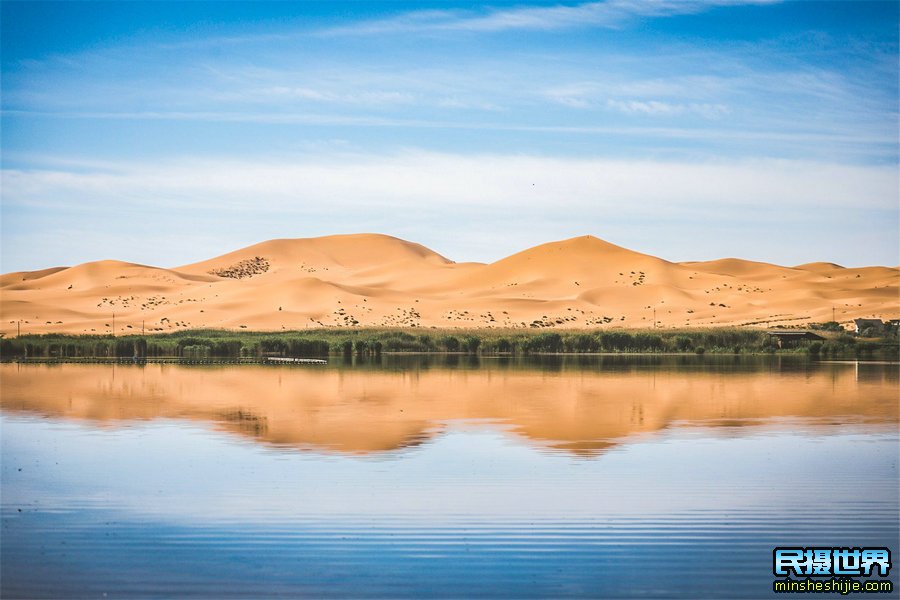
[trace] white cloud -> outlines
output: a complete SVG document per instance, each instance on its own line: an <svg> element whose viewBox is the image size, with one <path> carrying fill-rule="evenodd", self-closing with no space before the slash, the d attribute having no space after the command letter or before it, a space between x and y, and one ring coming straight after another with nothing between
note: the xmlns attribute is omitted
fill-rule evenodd
<svg viewBox="0 0 900 600"><path fill-rule="evenodd" d="M687 106L689 110L707 119L719 119L729 114L732 110L727 106L722 104L706 103L692 103Z"/></svg>
<svg viewBox="0 0 900 600"><path fill-rule="evenodd" d="M708 119L717 119L727 115L730 111L728 107L722 104L704 103L674 103L652 100L622 100L610 99L606 101L608 107L622 113L635 115L636 114L652 116L674 116L689 113L695 114Z"/></svg>
<svg viewBox="0 0 900 600"><path fill-rule="evenodd" d="M389 35L392 52L371 52L370 38L306 40L301 48L292 43L181 53L121 46L78 54L65 61L5 73L4 118L58 118L60 127L83 133L87 128L71 119L131 120L139 127L169 128L171 139L178 139L181 122L273 124L341 128L334 131L298 131L298 136L354 137L362 146L378 139L389 152L396 142L460 151L485 148L542 152L554 132L554 144L584 143L577 136L593 135L591 151L602 154L613 150L630 155L678 147L682 155L803 157L846 161L895 159L897 144L896 90L882 72L874 73L867 62L846 67L820 59L812 61L791 56L792 47L751 44L703 44L667 41L660 46L629 48L628 44L601 52L592 47L536 44L528 56L509 50L504 39L485 40L483 46L407 43ZM715 6L704 2L610 2L498 10L496 14L529 11L660 11ZM480 132L522 132L536 135L478 137L453 135L453 130ZM415 13L415 21L453 21L447 12ZM364 131L362 127L404 128L387 134ZM102 140L113 147L115 137L91 136L83 146ZM83 142L63 133L57 137L78 145Z"/></svg>
<svg viewBox="0 0 900 600"><path fill-rule="evenodd" d="M540 95L556 103L573 108L588 108L593 106L599 88L603 87L601 83L593 82L588 82L576 83L554 87L543 91Z"/></svg>
<svg viewBox="0 0 900 600"><path fill-rule="evenodd" d="M736 160L709 162L557 158L516 155L466 155L414 152L382 156L332 153L252 160L197 158L158 162L31 161L43 167L2 170L3 269L9 271L111 258L161 265L185 264L266 239L374 231L420 242L456 260L494 260L537 243L589 233L635 249L671 259L696 260L734 255L792 265L821 259L847 264L895 264L898 184L896 165L854 166L791 160ZM122 243L126 231L141 231L141 235ZM836 239L854 242L836 245Z"/></svg>
<svg viewBox="0 0 900 600"><path fill-rule="evenodd" d="M239 92L226 92L213 95L219 100L238 100L256 102L267 102L301 100L313 101L329 105L344 104L364 105L372 107L392 105L409 105L415 103L416 99L415 95L408 92L392 90L358 90L351 92L314 89L308 87L279 85L268 87L246 89Z"/></svg>
<svg viewBox="0 0 900 600"><path fill-rule="evenodd" d="M595 212L607 209L645 215L691 210L722 210L734 207L774 208L831 206L889 210L896 208L896 169L892 166L852 166L791 160L745 160L697 163L670 161L556 158L509 155L459 155L419 152L380 157L336 154L326 157L299 157L289 160L188 159L161 163L105 163L95 168L74 164L25 170L5 169L2 173L2 200L6 207L139 206L149 210L179 207L265 211L379 211L386 207L429 210L449 214L461 208L481 209L522 207L551 211L561 205Z"/></svg>
<svg viewBox="0 0 900 600"><path fill-rule="evenodd" d="M684 106L658 101L640 101L632 100L628 101L614 100L611 99L607 101L607 106L624 113L631 114L641 114L655 116L669 116L684 113Z"/></svg>
<svg viewBox="0 0 900 600"><path fill-rule="evenodd" d="M752 4L771 4L781 0L606 0L572 5L538 6L525 6L482 13L470 11L414 11L387 19L359 23L324 31L329 34L373 34L403 32L452 31L488 32L515 30L557 30L577 27L594 26L612 28L619 27L629 19L694 14L716 7Z"/></svg>

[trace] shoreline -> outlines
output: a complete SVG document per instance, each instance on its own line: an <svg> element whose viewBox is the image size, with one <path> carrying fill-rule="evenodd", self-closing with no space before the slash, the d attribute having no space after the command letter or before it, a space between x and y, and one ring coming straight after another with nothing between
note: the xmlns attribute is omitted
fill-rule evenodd
<svg viewBox="0 0 900 600"><path fill-rule="evenodd" d="M854 364L858 363L873 364L896 365L900 364L900 359L870 358L861 357L825 359L798 352L750 353L733 354L712 352L701 355L693 353L648 353L631 352L613 353L609 352L591 353L536 353L524 355L502 354L478 354L435 352L385 352L378 356L365 357L365 363L384 357L400 358L429 357L443 357L489 359L566 358L613 358L646 357L673 358L735 357L758 358L768 357L777 358L796 358L824 364ZM50 365L75 364L120 365L182 365L283 366L292 367L331 364L328 359L344 359L342 354L333 354L324 359L293 359L278 361L271 361L255 358L225 358L191 359L179 357L154 357L137 359L124 357L52 357L6 358L0 359L0 364L45 364ZM347 366L351 363L345 363L337 366Z"/></svg>
<svg viewBox="0 0 900 600"><path fill-rule="evenodd" d="M97 335L32 334L0 339L0 360L124 359L128 360L177 359L196 361L223 359L258 361L270 358L321 358L333 355L366 357L398 353L471 356L586 355L689 355L718 354L725 355L804 354L818 358L900 358L900 344L896 331L887 330L882 338L863 338L826 324L813 330L787 330L801 334L799 339L783 339L776 335L779 331L730 327L677 330L647 329L639 330L613 329L534 331L491 329L450 330L444 329L327 329L275 332L237 332L221 330L191 330L174 333L123 336Z"/></svg>

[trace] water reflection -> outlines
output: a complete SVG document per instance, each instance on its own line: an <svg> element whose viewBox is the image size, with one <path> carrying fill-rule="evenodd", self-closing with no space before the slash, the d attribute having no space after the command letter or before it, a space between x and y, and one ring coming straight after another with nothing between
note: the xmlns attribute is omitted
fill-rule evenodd
<svg viewBox="0 0 900 600"><path fill-rule="evenodd" d="M886 546L898 553L897 365L813 362L775 357L554 357L528 360L455 356L386 356L379 360L334 361L326 367L0 365L1 597L408 597L682 597L770 597L773 546Z"/></svg>
<svg viewBox="0 0 900 600"><path fill-rule="evenodd" d="M251 366L190 367L153 364L141 366L55 365L2 365L2 409L10 413L30 413L92 422L115 428L134 420L181 419L211 424L215 428L281 447L359 454L389 451L418 445L445 432L449 423L471 420L494 423L544 449L593 456L640 434L662 430L676 424L717 428L731 436L737 429L777 420L802 418L806 424L897 423L897 365L731 357L605 357L563 356L534 359L482 358L450 355L356 359L324 367L273 367Z"/></svg>

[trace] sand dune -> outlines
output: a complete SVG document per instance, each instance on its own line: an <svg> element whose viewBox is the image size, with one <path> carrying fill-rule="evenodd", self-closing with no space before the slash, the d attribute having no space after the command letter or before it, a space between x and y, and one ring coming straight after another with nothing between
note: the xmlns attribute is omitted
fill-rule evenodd
<svg viewBox="0 0 900 600"><path fill-rule="evenodd" d="M0 333L14 333L19 324L23 332L110 333L114 322L116 333L206 328L273 330L325 327L515 327L519 328L646 327L657 327L687 327L733 325L758 327L796 325L830 320L834 309L837 320L847 324L856 317L900 318L900 269L887 267L846 268L827 262L788 267L730 258L713 261L674 263L586 236L540 245L489 264L453 262L423 246L385 235L361 234L315 238L270 240L205 261L170 269L109 260L0 276Z"/></svg>

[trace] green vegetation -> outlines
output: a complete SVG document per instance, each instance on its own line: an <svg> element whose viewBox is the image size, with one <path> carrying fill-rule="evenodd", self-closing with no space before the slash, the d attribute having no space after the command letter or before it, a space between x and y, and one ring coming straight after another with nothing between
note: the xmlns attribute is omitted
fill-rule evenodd
<svg viewBox="0 0 900 600"><path fill-rule="evenodd" d="M845 331L843 327L838 322L834 321L828 321L830 322L818 323L813 323L809 324L808 328L812 330L828 331L833 332L839 333Z"/></svg>
<svg viewBox="0 0 900 600"><path fill-rule="evenodd" d="M543 353L663 353L722 354L805 353L815 357L870 357L895 358L900 354L896 338L859 340L848 333L831 334L825 341L803 341L790 348L779 348L778 342L764 330L732 328L681 330L620 330L541 332L502 329L457 331L437 330L429 332L394 329L325 329L271 333L198 330L144 336L136 335L118 337L87 335L28 335L0 340L0 358L7 360L22 358L175 357L194 360L214 358L256 359L268 356L323 357L333 353L359 356L378 355L384 352L409 352L525 355Z"/></svg>

